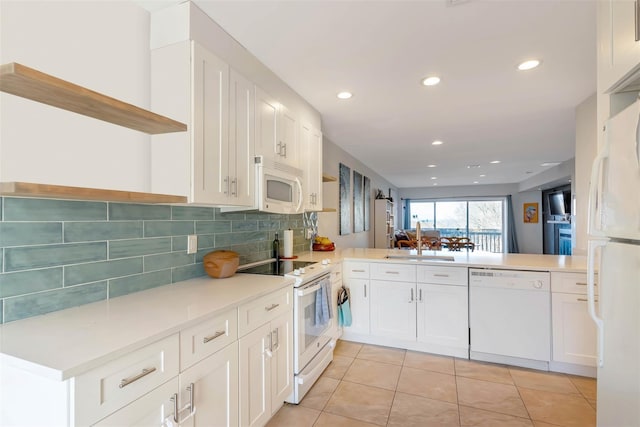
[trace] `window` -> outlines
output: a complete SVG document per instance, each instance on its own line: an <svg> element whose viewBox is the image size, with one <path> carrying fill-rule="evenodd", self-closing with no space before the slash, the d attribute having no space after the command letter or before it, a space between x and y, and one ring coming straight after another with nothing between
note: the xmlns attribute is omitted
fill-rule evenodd
<svg viewBox="0 0 640 427"><path fill-rule="evenodd" d="M505 199L491 199L443 200L407 200L406 205L407 213L406 222L413 229L419 220L422 229L438 229L441 237L455 236L460 237L468 237L475 245L475 250L490 252L503 252L505 245Z"/></svg>

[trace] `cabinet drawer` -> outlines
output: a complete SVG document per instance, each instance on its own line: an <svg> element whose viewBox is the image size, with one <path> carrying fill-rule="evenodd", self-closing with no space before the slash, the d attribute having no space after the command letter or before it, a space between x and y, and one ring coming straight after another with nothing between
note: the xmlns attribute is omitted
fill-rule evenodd
<svg viewBox="0 0 640 427"><path fill-rule="evenodd" d="M362 278L367 279L369 278L370 264L366 262L354 262L350 261L343 264L343 273L344 277L349 278Z"/></svg>
<svg viewBox="0 0 640 427"><path fill-rule="evenodd" d="M240 306L238 314L238 330L239 336L243 336L249 332L280 315L288 311L292 311L292 289L288 286L287 288L277 291Z"/></svg>
<svg viewBox="0 0 640 427"><path fill-rule="evenodd" d="M184 330L180 332L180 363L181 371L219 350L238 339L238 320L237 309L232 309L221 315L216 316L190 328Z"/></svg>
<svg viewBox="0 0 640 427"><path fill-rule="evenodd" d="M417 266L417 282L422 283L447 284L454 285L466 286L468 282L467 268L463 267L451 267L429 266Z"/></svg>
<svg viewBox="0 0 640 427"><path fill-rule="evenodd" d="M399 264L393 263L371 263L371 279L407 282L416 282L416 266L414 265Z"/></svg>
<svg viewBox="0 0 640 427"><path fill-rule="evenodd" d="M179 374L179 337L177 333L166 338L129 353L75 378L74 390L75 400L74 404L76 425L89 425L116 411Z"/></svg>
<svg viewBox="0 0 640 427"><path fill-rule="evenodd" d="M587 294L587 273L552 272L551 275L551 286L552 292L556 292L580 294ZM595 274L595 294L598 294L598 278Z"/></svg>

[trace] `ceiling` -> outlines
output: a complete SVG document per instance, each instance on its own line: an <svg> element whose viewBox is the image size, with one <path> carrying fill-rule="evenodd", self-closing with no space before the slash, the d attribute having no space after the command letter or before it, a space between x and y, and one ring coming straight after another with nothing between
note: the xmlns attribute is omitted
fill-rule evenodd
<svg viewBox="0 0 640 427"><path fill-rule="evenodd" d="M331 1L296 0L278 1L223 1L195 0L196 4L321 113L324 136L348 152L399 188L520 182L552 166L540 166L546 162L562 162L575 156L575 107L596 91L596 36L595 1L536 0ZM518 71L516 65L528 58L542 59L542 66L530 71ZM442 83L432 87L421 86L422 77L438 75ZM355 94L350 100L339 100L335 95L344 89ZM442 140L444 145L432 146L433 140Z"/></svg>

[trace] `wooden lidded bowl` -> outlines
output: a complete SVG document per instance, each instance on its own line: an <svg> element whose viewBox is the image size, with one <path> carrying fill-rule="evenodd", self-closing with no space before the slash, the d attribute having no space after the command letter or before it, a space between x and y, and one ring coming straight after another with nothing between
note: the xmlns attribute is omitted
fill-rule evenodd
<svg viewBox="0 0 640 427"><path fill-rule="evenodd" d="M223 250L217 250L206 254L203 258L204 269L209 276L215 278L223 278L230 277L234 275L239 265L239 254L233 251Z"/></svg>

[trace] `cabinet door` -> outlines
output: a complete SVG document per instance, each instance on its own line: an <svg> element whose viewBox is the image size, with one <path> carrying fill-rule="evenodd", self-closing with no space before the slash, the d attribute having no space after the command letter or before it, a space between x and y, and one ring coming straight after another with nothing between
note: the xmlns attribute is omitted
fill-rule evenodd
<svg viewBox="0 0 640 427"><path fill-rule="evenodd" d="M342 269L340 264L335 264L332 269L331 276L332 301L334 317L334 321L332 323L332 335L335 340L339 339L342 335L343 327L338 324L337 318L338 308L337 304L338 294L342 286Z"/></svg>
<svg viewBox="0 0 640 427"><path fill-rule="evenodd" d="M242 75L231 68L230 77L230 122L229 145L229 167L230 183L229 204L237 206L254 206L255 174L254 154L255 150L255 92L254 85Z"/></svg>
<svg viewBox="0 0 640 427"><path fill-rule="evenodd" d="M577 364L596 367L597 333L595 326L588 313L586 295L557 293L553 292L552 297L552 322L553 344L553 361Z"/></svg>
<svg viewBox="0 0 640 427"><path fill-rule="evenodd" d="M173 421L174 409L174 404L172 398L178 389L178 378L176 377L105 418L93 425L101 427L113 427L142 426L156 427L162 425L167 420Z"/></svg>
<svg viewBox="0 0 640 427"><path fill-rule="evenodd" d="M180 374L180 389L179 398L180 408L188 407L180 412L181 426L185 427L204 426L230 427L238 425L238 343L234 342L226 347L196 364Z"/></svg>
<svg viewBox="0 0 640 427"><path fill-rule="evenodd" d="M191 176L192 182L191 189L193 201L199 203L219 203L221 199L226 199L231 189L231 179L229 169L229 143L228 139L229 107L229 66L212 53L194 43L193 60L193 79L192 83L193 99L193 112L191 125L193 170Z"/></svg>
<svg viewBox="0 0 640 427"><path fill-rule="evenodd" d="M276 159L280 162L285 163L295 168L299 168L299 152L298 131L299 121L296 114L285 106L280 103L279 114L279 119L276 130L279 147L279 152L280 156Z"/></svg>
<svg viewBox="0 0 640 427"><path fill-rule="evenodd" d="M256 86L255 99L255 115L256 131L255 142L255 154L260 155L267 159L279 161L280 153L280 145L277 138L277 126L279 110L277 101L261 89Z"/></svg>
<svg viewBox="0 0 640 427"><path fill-rule="evenodd" d="M301 127L300 144L300 164L304 166L304 209L307 211L322 211L322 133L308 123L303 123Z"/></svg>
<svg viewBox="0 0 640 427"><path fill-rule="evenodd" d="M271 334L270 322L251 332L239 340L240 422L240 426L262 426L271 418L271 358L269 354Z"/></svg>
<svg viewBox="0 0 640 427"><path fill-rule="evenodd" d="M368 334L370 333L369 312L369 295L370 291L369 284L369 280L365 279L357 279L349 278L344 281L345 286L350 292L350 306L352 318L352 326L346 327L345 332Z"/></svg>
<svg viewBox="0 0 640 427"><path fill-rule="evenodd" d="M468 348L468 295L467 286L428 284L418 283L417 322L417 341L438 345L461 348Z"/></svg>
<svg viewBox="0 0 640 427"><path fill-rule="evenodd" d="M619 79L623 77L635 67L640 61L640 42L636 41L636 27L635 12L635 1L631 0L611 0L610 8L611 18L611 57L613 72L614 83Z"/></svg>
<svg viewBox="0 0 640 427"><path fill-rule="evenodd" d="M370 304L371 334L373 335L398 339L415 341L416 337L416 294L415 283L387 281L371 280L371 297Z"/></svg>
<svg viewBox="0 0 640 427"><path fill-rule="evenodd" d="M293 315L291 311L281 316L271 322L271 346L272 350L271 369L271 383L272 387L271 410L271 414L275 414L285 401L293 392L293 330L292 323Z"/></svg>

